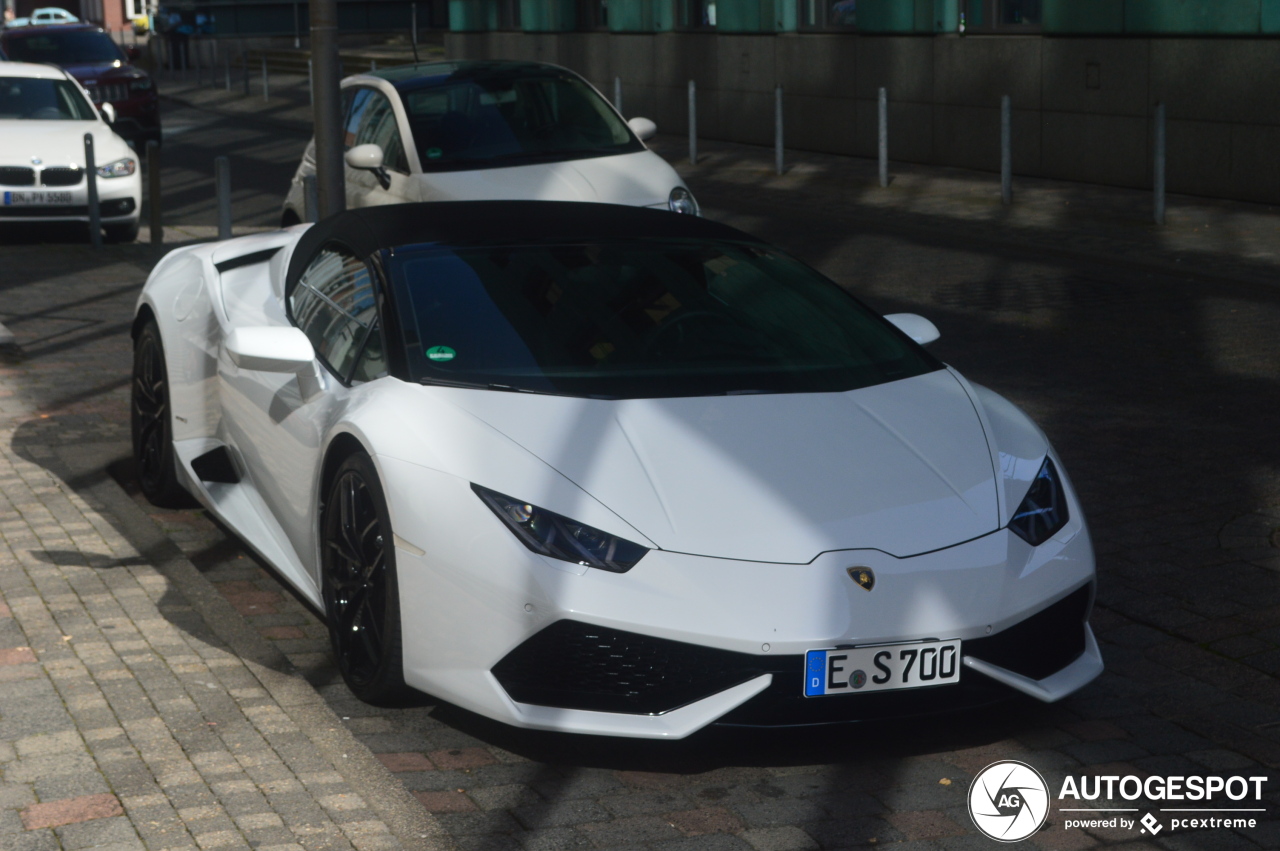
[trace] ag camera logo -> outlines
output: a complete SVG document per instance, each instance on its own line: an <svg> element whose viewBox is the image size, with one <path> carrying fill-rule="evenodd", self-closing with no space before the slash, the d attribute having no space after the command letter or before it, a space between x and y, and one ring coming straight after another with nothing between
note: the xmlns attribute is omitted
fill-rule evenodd
<svg viewBox="0 0 1280 851"><path fill-rule="evenodd" d="M1046 782L1037 770L1024 763L1005 759L987 766L974 778L969 791L968 806L973 823L983 834L994 840L1007 843L1018 842L1035 834L1045 822L1049 811L1050 797Z"/></svg>

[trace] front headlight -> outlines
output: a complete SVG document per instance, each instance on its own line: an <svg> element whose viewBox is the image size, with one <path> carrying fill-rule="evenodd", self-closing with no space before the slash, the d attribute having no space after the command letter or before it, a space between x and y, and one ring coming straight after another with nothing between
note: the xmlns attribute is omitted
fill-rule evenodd
<svg viewBox="0 0 1280 851"><path fill-rule="evenodd" d="M669 209L673 212L694 215L700 215L699 207L691 192L685 187L677 186L671 190L668 202Z"/></svg>
<svg viewBox="0 0 1280 851"><path fill-rule="evenodd" d="M137 164L135 160L131 158L124 158L96 168L96 172L99 177L106 178L114 178L118 177L129 176L135 173Z"/></svg>
<svg viewBox="0 0 1280 851"><path fill-rule="evenodd" d="M1065 494L1060 477L1052 461L1046 457L1029 490L1008 524L1009 529L1033 546L1038 546L1064 527L1069 520Z"/></svg>
<svg viewBox="0 0 1280 851"><path fill-rule="evenodd" d="M471 488L529 550L549 557L623 574L636 564L649 550L645 547L524 502L472 484Z"/></svg>

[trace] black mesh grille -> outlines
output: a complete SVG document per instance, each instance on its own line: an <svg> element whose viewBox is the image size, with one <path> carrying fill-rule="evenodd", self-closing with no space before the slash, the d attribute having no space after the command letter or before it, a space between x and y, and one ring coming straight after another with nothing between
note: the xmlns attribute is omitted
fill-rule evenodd
<svg viewBox="0 0 1280 851"><path fill-rule="evenodd" d="M763 672L759 657L583 624L564 619L549 626L512 651L492 669L495 676L514 701L538 705L633 714L661 714L753 678ZM797 676L802 666L796 665Z"/></svg>
<svg viewBox="0 0 1280 851"><path fill-rule="evenodd" d="M74 167L49 167L41 170L41 183L45 186L73 186L79 184L83 178L84 170Z"/></svg>
<svg viewBox="0 0 1280 851"><path fill-rule="evenodd" d="M44 218L83 217L88 215L88 206L45 206L33 205L31 206L0 206L0 218Z"/></svg>
<svg viewBox="0 0 1280 851"><path fill-rule="evenodd" d="M1084 624L1088 614L1091 586L1086 585L1044 610L994 635L965 642L962 648L965 654L1036 680L1042 679L1060 670L1078 658L1085 650Z"/></svg>
<svg viewBox="0 0 1280 851"><path fill-rule="evenodd" d="M35 179L34 169L26 167L0 166L0 185L15 186L29 186L34 185Z"/></svg>

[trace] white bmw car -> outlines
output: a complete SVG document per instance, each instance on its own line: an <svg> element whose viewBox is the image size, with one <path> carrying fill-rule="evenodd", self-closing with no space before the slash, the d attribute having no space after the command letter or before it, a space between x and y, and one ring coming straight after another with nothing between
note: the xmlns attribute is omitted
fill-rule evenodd
<svg viewBox="0 0 1280 851"><path fill-rule="evenodd" d="M104 118L75 79L56 66L18 62L0 62L0 222L89 222L84 135L93 135L100 218L108 240L133 242L139 230L141 178L137 154L112 129L107 119L115 116L111 104L104 104Z"/></svg>
<svg viewBox="0 0 1280 851"><path fill-rule="evenodd" d="M1095 563L1083 512L1047 437L1012 404L941 363L922 348L938 331L919 315L877 315L832 281L752 236L698 217L612 205L547 202L460 202L351 210L316 224L173 251L154 269L137 304L133 390L134 445L143 492L162 505L192 494L325 614L343 678L363 700L387 702L409 686L518 727L635 737L682 738L710 724L795 725L933 712L985 704L1017 692L1053 702L1089 683L1104 666L1087 621L1094 595Z"/></svg>
<svg viewBox="0 0 1280 851"><path fill-rule="evenodd" d="M642 143L656 133L656 126L645 117L626 121L588 82L573 72L557 66L531 62L471 61L423 63L352 76L342 80L346 208L409 202L488 200L549 200L603 202L699 213L695 198L671 166ZM283 206L283 226L308 221L305 178L315 174L314 139L300 162Z"/></svg>

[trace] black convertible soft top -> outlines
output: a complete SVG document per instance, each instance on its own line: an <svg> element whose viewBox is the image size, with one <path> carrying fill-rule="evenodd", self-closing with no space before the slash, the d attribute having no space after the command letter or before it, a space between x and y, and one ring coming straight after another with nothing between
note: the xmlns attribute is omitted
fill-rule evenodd
<svg viewBox="0 0 1280 851"><path fill-rule="evenodd" d="M382 250L421 244L464 245L517 245L552 242L572 243L640 239L707 239L760 242L756 237L704 218L661 210L600 203L545 201L467 201L384 205L348 210L316 223L302 236L292 256L286 278L286 292L290 292L319 249L330 242L341 244L363 260Z"/></svg>

